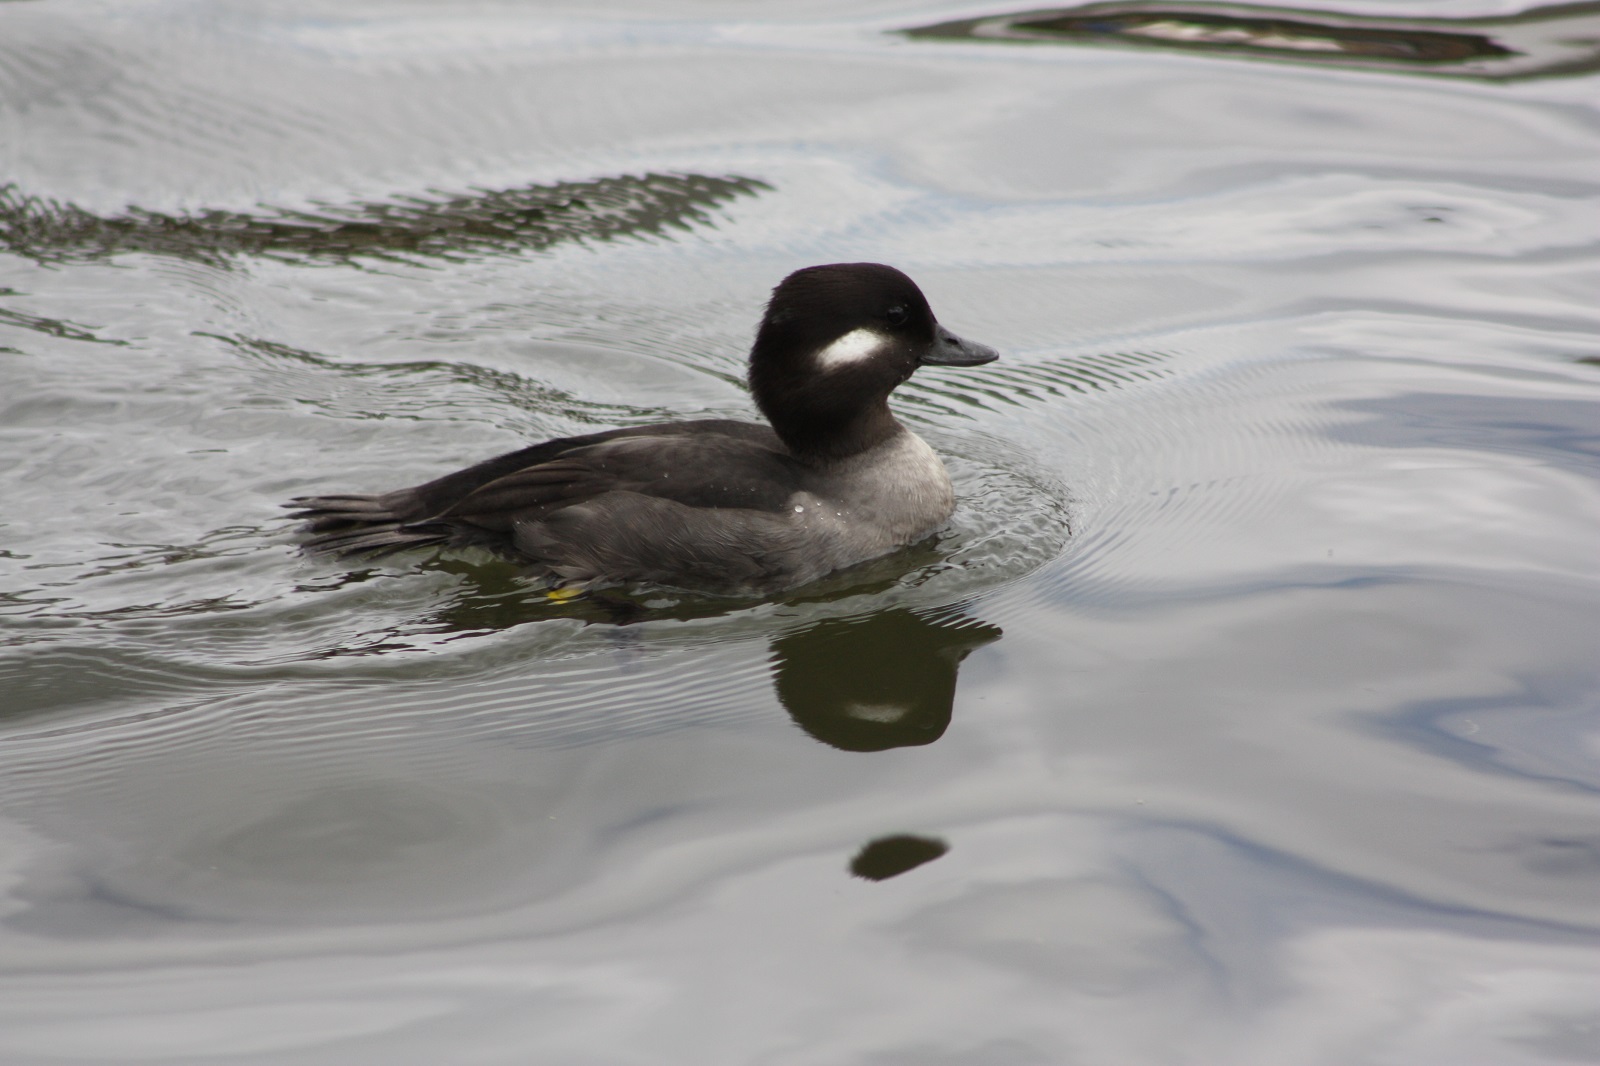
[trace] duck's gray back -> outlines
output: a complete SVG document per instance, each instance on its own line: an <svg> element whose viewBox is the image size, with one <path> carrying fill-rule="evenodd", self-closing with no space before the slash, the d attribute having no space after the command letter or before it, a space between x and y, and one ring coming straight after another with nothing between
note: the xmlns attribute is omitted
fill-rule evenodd
<svg viewBox="0 0 1600 1066"><path fill-rule="evenodd" d="M922 439L904 429L873 449L801 475L799 486L775 507L699 506L645 492L611 491L516 523L512 535L517 549L561 579L575 581L615 578L756 593L796 586L926 537L948 518L954 507L952 486L942 461Z"/></svg>

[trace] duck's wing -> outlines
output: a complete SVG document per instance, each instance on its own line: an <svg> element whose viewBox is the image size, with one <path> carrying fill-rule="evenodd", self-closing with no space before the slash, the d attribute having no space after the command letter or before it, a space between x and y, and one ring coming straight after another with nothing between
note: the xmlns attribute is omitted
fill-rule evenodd
<svg viewBox="0 0 1600 1066"><path fill-rule="evenodd" d="M410 547L453 542L497 541L563 507L619 492L671 500L693 507L779 509L798 479L798 468L768 426L731 421L709 420L628 428L543 442L484 462L415 487L379 494L335 494L297 498L290 502L311 535L303 544L308 550L338 554L384 553Z"/></svg>
<svg viewBox="0 0 1600 1066"><path fill-rule="evenodd" d="M570 448L547 460L531 463L489 480L428 519L466 522L501 532L545 517L556 510L613 493L626 493L703 509L732 509L781 512L802 483L803 469L775 439L713 432L681 433L661 434L636 433Z"/></svg>
<svg viewBox="0 0 1600 1066"><path fill-rule="evenodd" d="M508 539L520 554L556 578L576 582L640 581L751 592L792 583L804 556L805 533L793 520L793 496L802 486L806 471L773 439L769 448L749 439L703 434L617 438L569 451L554 460L525 467L483 485L426 525L466 526Z"/></svg>
<svg viewBox="0 0 1600 1066"><path fill-rule="evenodd" d="M584 453L589 454L591 449L635 438L684 438L743 441L753 447L782 449L773 430L763 425L727 420L700 420L625 428L545 441L477 464L410 489L387 493L380 497L388 507L413 522L444 515L477 492L498 481Z"/></svg>

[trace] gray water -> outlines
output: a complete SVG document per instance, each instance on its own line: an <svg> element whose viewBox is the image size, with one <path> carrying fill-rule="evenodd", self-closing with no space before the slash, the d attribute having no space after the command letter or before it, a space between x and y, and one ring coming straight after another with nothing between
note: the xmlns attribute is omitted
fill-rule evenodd
<svg viewBox="0 0 1600 1066"><path fill-rule="evenodd" d="M1527 13L1448 2L1267 14L1200 5L1068 13L935 3L42 3L0 3L0 1062L729 1064L1502 1064L1600 1062L1600 134L1592 4ZM961 505L938 540L769 603L636 589L625 602L554 601L505 561L422 552L352 565L301 556L281 501L305 493L407 486L545 436L687 416L753 417L741 365L767 290L802 264L886 260L914 276L947 326L1004 353L991 367L923 373L896 395L899 412L949 460Z"/></svg>

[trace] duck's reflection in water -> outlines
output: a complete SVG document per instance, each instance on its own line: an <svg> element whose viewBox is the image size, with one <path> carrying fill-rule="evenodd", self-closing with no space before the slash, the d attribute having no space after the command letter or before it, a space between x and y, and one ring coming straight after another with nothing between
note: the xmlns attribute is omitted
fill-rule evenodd
<svg viewBox="0 0 1600 1066"><path fill-rule="evenodd" d="M796 723L811 736L835 748L862 753L929 744L943 735L951 720L960 664L970 652L1001 637L1000 628L977 621L956 608L924 613L895 607L861 618L827 620L772 641L776 694ZM950 848L941 838L896 833L867 842L850 862L850 874L869 881L885 881L943 856Z"/></svg>
<svg viewBox="0 0 1600 1066"><path fill-rule="evenodd" d="M866 880L881 881L900 875L943 856L950 849L942 839L905 834L897 834L876 839L863 846L851 862L850 871L852 875Z"/></svg>
<svg viewBox="0 0 1600 1066"><path fill-rule="evenodd" d="M867 615L824 618L770 639L774 693L797 725L811 737L843 752L874 752L931 744L944 734L951 721L960 665L971 652L1002 637L999 627L974 619L959 605L930 608L889 607ZM513 564L483 565L436 558L423 568L470 577L465 593L429 620L426 629L464 634L505 629L532 621L561 617L604 626L625 644L634 624L671 619L686 621L728 614L728 601L636 597L611 590L568 600L530 594ZM852 875L868 880L884 881L941 857L949 848L942 839L902 834L884 835L864 845L848 866ZM793 603L828 603L844 595L862 595L859 583L843 592L827 588Z"/></svg>
<svg viewBox="0 0 1600 1066"><path fill-rule="evenodd" d="M950 723L960 663L972 650L998 639L1003 631L953 609L925 613L894 607L863 618L825 620L772 641L776 694L796 723L814 738L841 750L865 752L928 744L938 739Z"/></svg>

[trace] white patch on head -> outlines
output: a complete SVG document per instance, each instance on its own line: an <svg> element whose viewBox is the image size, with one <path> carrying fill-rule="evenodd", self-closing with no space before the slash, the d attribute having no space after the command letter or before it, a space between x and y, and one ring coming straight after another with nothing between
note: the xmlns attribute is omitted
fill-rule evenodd
<svg viewBox="0 0 1600 1066"><path fill-rule="evenodd" d="M816 353L816 360L820 369L829 370L858 363L872 358L889 339L874 330L862 327L844 334Z"/></svg>

